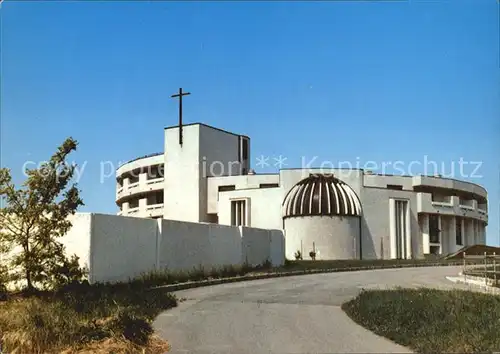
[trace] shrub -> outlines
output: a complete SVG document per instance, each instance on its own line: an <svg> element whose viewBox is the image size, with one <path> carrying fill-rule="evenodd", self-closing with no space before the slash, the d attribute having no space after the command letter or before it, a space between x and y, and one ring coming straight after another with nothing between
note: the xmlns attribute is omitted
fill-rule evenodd
<svg viewBox="0 0 500 354"><path fill-rule="evenodd" d="M119 335L132 342L139 345L146 345L153 332L153 329L150 323L144 319L139 317L131 310L126 308L121 310L105 325L115 336Z"/></svg>

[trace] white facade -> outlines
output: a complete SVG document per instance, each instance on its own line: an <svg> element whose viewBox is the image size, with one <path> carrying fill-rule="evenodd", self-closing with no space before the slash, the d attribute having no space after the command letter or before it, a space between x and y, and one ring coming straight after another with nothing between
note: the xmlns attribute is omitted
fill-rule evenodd
<svg viewBox="0 0 500 354"><path fill-rule="evenodd" d="M183 221L283 230L285 234L286 258L293 259L295 252L300 250L305 260L313 249L318 253L316 259L349 258L373 259L378 258L420 258L427 254L447 254L471 244L485 244L485 228L488 222L487 191L482 187L473 183L438 177L377 175L368 171L352 169L284 169L275 174L252 174L250 167L250 141L248 137L231 133L202 124L198 123L183 126L183 145L179 144L179 127L165 128L165 152L131 161L117 169L117 201L120 215L159 218ZM334 212L335 206L345 199L334 200L335 191L331 191L331 200L321 208L328 204L328 212L319 213L310 208L308 215L287 216L283 204L289 192L311 174L320 176L329 175L352 190L361 207L359 215L346 215ZM302 196L301 202L308 198L312 204L321 194L321 189L310 184L307 196Z"/></svg>

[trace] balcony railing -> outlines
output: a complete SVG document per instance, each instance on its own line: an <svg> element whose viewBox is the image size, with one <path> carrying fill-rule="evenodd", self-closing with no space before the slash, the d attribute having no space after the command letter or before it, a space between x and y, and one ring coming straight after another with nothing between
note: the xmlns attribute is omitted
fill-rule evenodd
<svg viewBox="0 0 500 354"><path fill-rule="evenodd" d="M135 207L133 208L129 208L128 211L128 215L130 215L137 214L139 211L139 207Z"/></svg>
<svg viewBox="0 0 500 354"><path fill-rule="evenodd" d="M131 189L135 189L134 188L139 186L139 182L134 182L136 183L132 183L128 185L128 190L130 191Z"/></svg>
<svg viewBox="0 0 500 354"><path fill-rule="evenodd" d="M481 209L476 201L472 200L469 201L465 200L461 200L457 197L452 197L449 203L440 201L432 201L432 196L428 193L419 192L417 195L417 213L424 213L434 214L438 213L443 215L458 216L466 216L464 217L479 219L486 222L488 221L488 214L487 210ZM472 205L463 204L464 202Z"/></svg>
<svg viewBox="0 0 500 354"><path fill-rule="evenodd" d="M151 185L161 183L163 183L164 179L163 177L159 177L161 178L150 179L146 181L146 183L147 185Z"/></svg>
<svg viewBox="0 0 500 354"><path fill-rule="evenodd" d="M148 211L160 209L163 209L163 203L159 203L161 204L156 204L148 205L146 209Z"/></svg>
<svg viewBox="0 0 500 354"><path fill-rule="evenodd" d="M449 202L433 201L430 203L434 206L450 208L454 208L453 203Z"/></svg>

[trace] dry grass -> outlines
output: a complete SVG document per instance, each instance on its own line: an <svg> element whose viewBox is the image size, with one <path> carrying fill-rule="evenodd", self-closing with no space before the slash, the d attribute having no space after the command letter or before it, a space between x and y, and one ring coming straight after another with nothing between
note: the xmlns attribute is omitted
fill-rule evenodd
<svg viewBox="0 0 500 354"><path fill-rule="evenodd" d="M145 347L138 346L129 341L113 338L109 338L104 340L92 342L80 348L70 348L61 350L61 354L106 354L110 353L121 354L137 353L148 354L162 354L170 350L170 346L167 342L156 336L152 336L149 341L148 345Z"/></svg>
<svg viewBox="0 0 500 354"><path fill-rule="evenodd" d="M11 353L78 353L82 352L131 353L164 353L167 344L154 336L151 323L160 312L177 305L175 297L159 289L153 291L137 286L133 287L126 284L117 285L80 286L76 289L67 290L56 293L41 293L27 297L17 296L0 303L0 341L2 350Z"/></svg>

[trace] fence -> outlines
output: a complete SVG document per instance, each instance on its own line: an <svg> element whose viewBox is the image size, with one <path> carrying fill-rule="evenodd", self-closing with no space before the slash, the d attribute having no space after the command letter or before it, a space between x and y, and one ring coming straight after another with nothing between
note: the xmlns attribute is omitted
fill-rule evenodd
<svg viewBox="0 0 500 354"><path fill-rule="evenodd" d="M498 287L500 278L500 255L497 255L494 251L491 255L486 253L479 255L469 255L464 252L463 257L463 268L462 272L465 281L467 278L472 279L481 280L487 285Z"/></svg>

